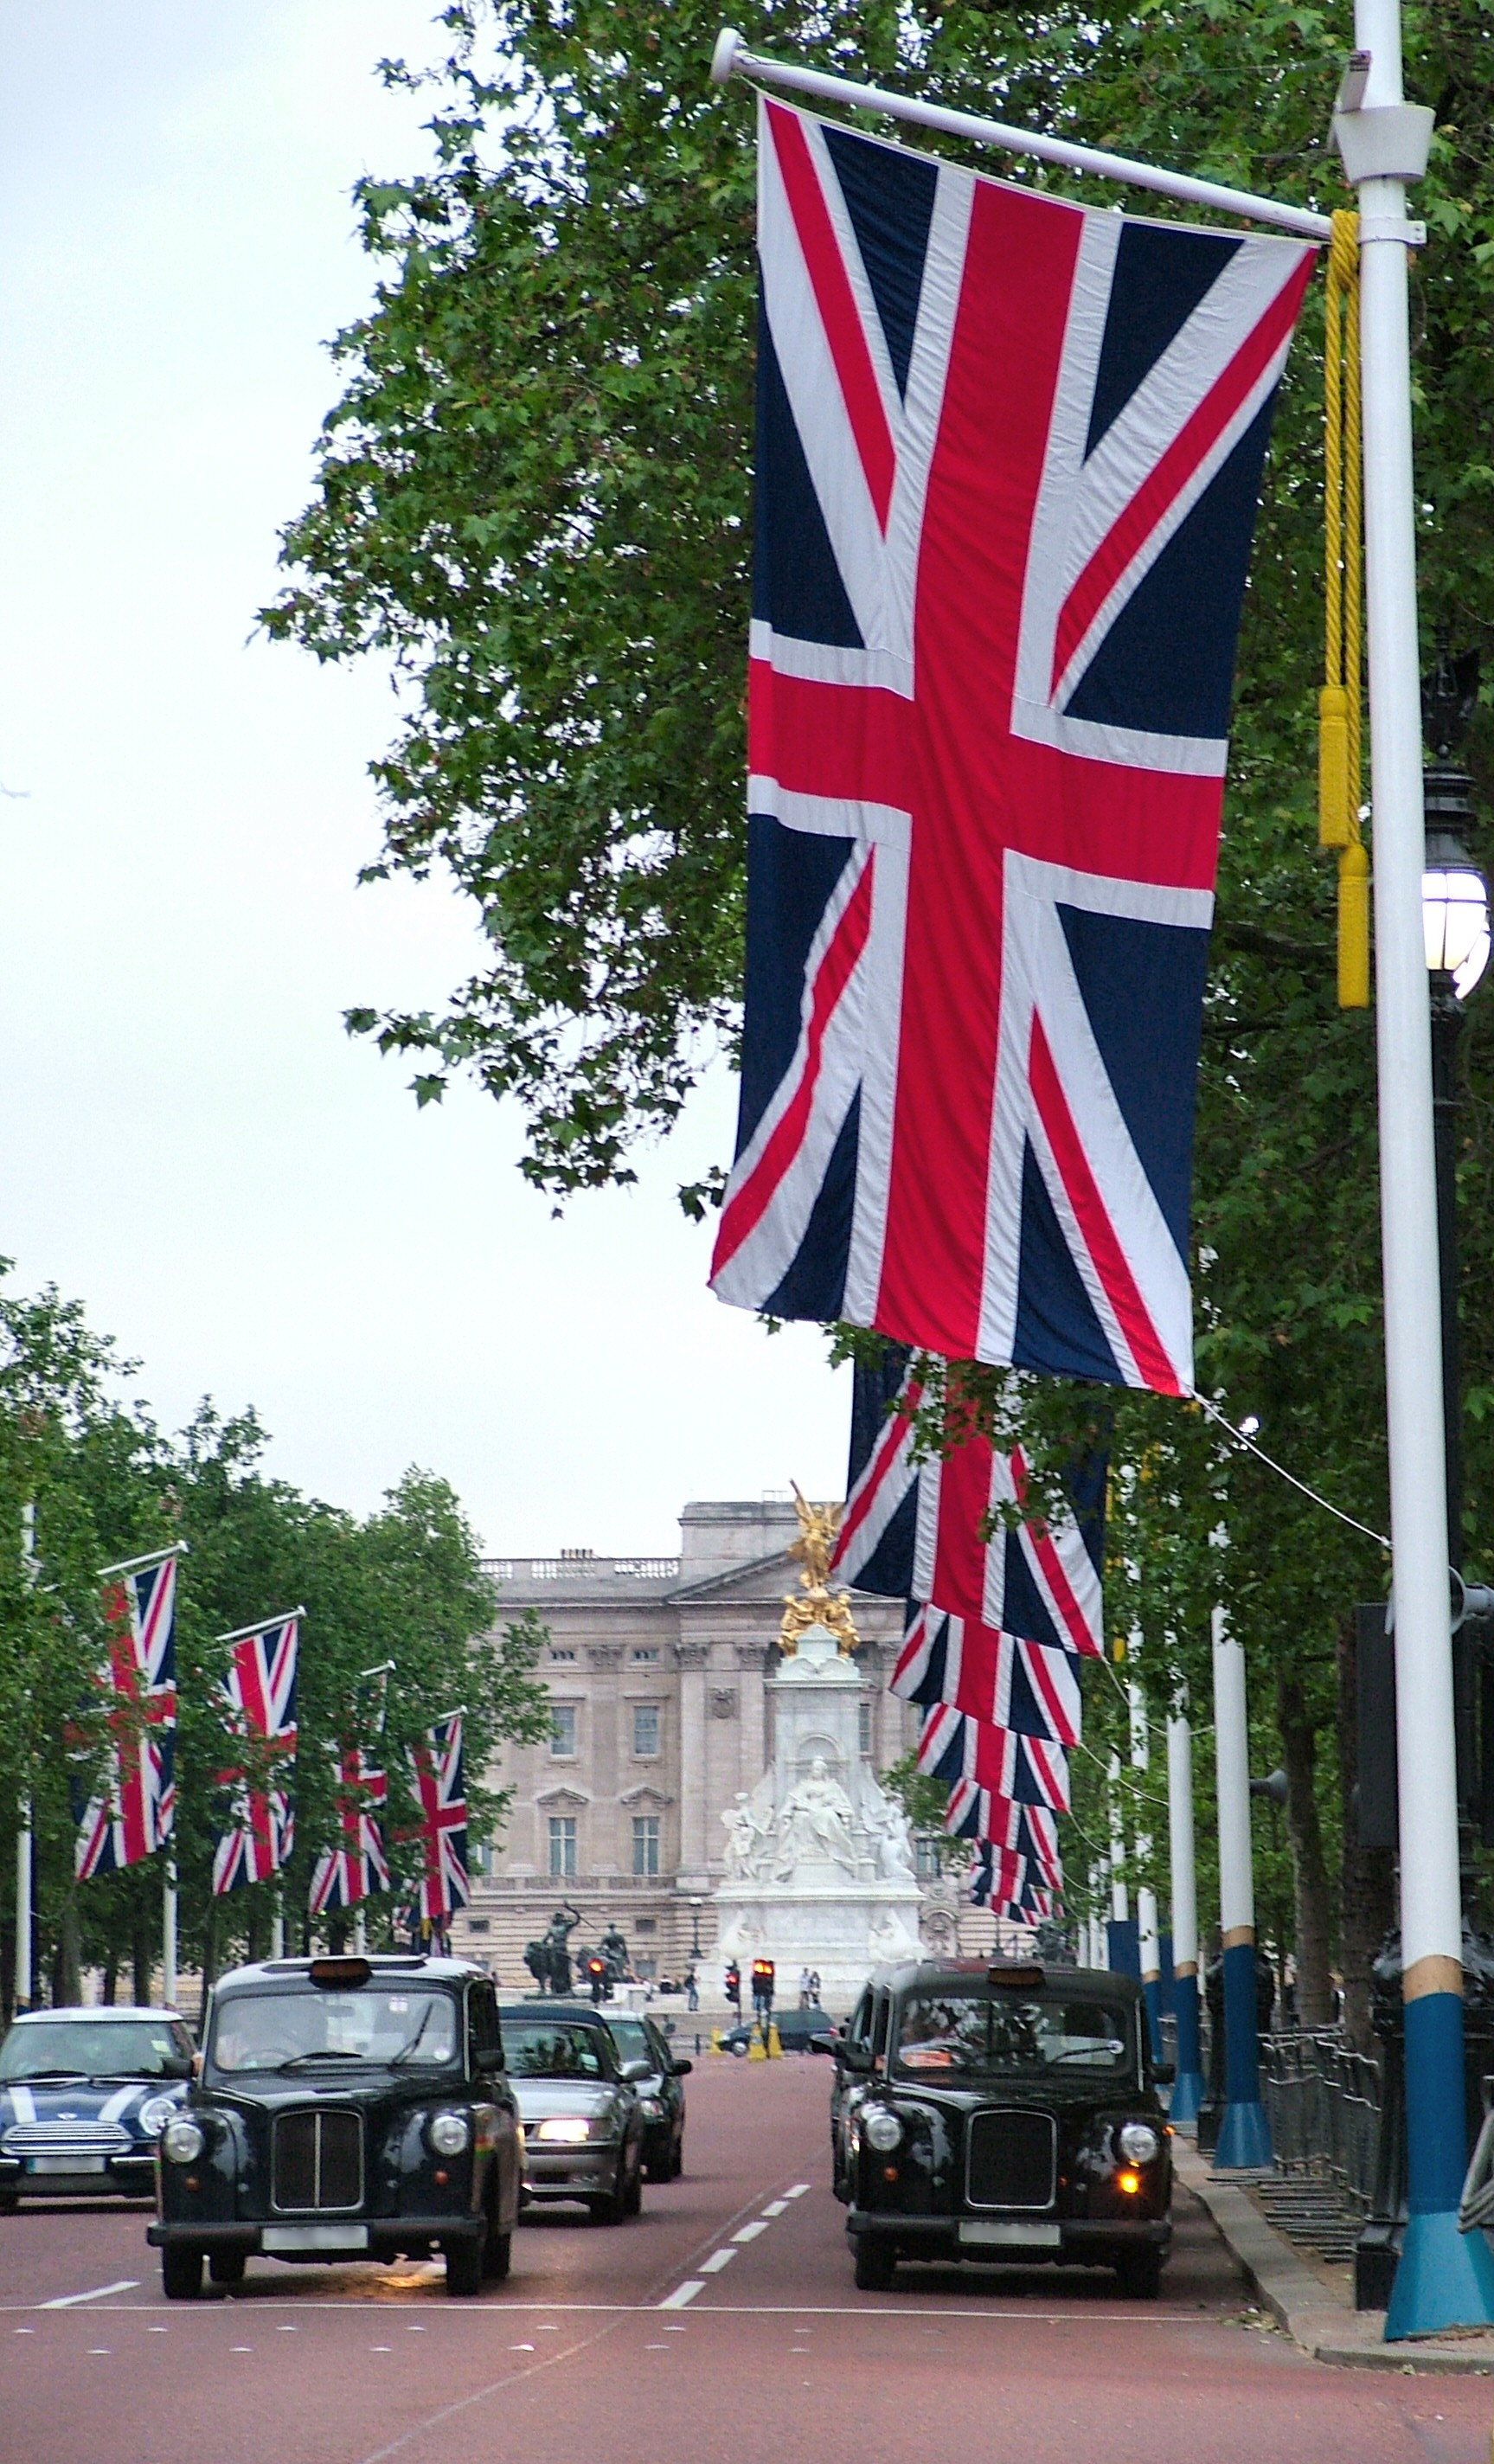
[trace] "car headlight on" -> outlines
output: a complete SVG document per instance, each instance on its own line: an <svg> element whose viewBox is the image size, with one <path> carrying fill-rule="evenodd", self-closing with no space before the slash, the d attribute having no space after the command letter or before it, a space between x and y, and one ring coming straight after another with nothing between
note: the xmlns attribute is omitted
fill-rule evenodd
<svg viewBox="0 0 1494 2464"><path fill-rule="evenodd" d="M1161 2141L1158 2132L1149 2123L1132 2122L1123 2125L1118 2135L1118 2143L1121 2155L1131 2165L1145 2165L1154 2160L1160 2150Z"/></svg>
<svg viewBox="0 0 1494 2464"><path fill-rule="evenodd" d="M434 2152L445 2157L454 2157L464 2152L471 2144L472 2130L469 2118L465 2113L449 2110L435 2113L428 2125L429 2142Z"/></svg>
<svg viewBox="0 0 1494 2464"><path fill-rule="evenodd" d="M585 2143L591 2135L591 2123L582 2116L552 2116L540 2121L533 2132L536 2141L542 2144L577 2145Z"/></svg>
<svg viewBox="0 0 1494 2464"><path fill-rule="evenodd" d="M178 2109L178 2099L173 2096L157 2094L143 2102L138 2116L139 2125L143 2135L153 2140L158 2138Z"/></svg>
<svg viewBox="0 0 1494 2464"><path fill-rule="evenodd" d="M878 2105L864 2113L862 2119L862 2131L868 2145L879 2153L888 2154L898 2146L904 2135L902 2123L894 2112L884 2106Z"/></svg>
<svg viewBox="0 0 1494 2464"><path fill-rule="evenodd" d="M160 2145L163 2155L173 2164L187 2165L195 2162L201 2155L206 2145L206 2135L197 2122L188 2114L176 2113L165 2124L161 2135Z"/></svg>

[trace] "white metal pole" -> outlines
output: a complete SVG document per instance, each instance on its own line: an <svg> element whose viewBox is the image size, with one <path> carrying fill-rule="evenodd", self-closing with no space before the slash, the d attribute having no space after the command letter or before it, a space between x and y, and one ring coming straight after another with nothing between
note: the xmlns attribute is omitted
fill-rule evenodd
<svg viewBox="0 0 1494 2464"><path fill-rule="evenodd" d="M1271 2137L1260 2095L1259 2048L1256 2019L1256 1964L1249 1781L1248 1725L1244 1655L1220 1606L1213 1611L1213 1660L1225 2049L1225 2097L1215 2155L1216 2169L1255 2169L1272 2164Z"/></svg>
<svg viewBox="0 0 1494 2464"><path fill-rule="evenodd" d="M165 1864L163 1897L163 1998L167 2009L175 2006L178 1989L178 1889L177 1869L174 1858L168 1854Z"/></svg>
<svg viewBox="0 0 1494 2464"><path fill-rule="evenodd" d="M33 1969L33 1853L32 1804L29 1796L21 1801L16 1856L16 1882L14 2007L18 2012L31 2006Z"/></svg>
<svg viewBox="0 0 1494 2464"><path fill-rule="evenodd" d="M277 1961L283 1959L285 1952L285 1933L283 1902L277 1898L272 1921L271 1935L271 1957Z"/></svg>
<svg viewBox="0 0 1494 2464"><path fill-rule="evenodd" d="M1191 1729L1186 1711L1187 1694L1179 1693L1167 1727L1169 1796L1169 1833L1174 1982L1177 2042L1176 2075L1170 2102L1170 2117L1175 2124L1195 2122L1204 2090L1201 2069L1197 1966L1197 1924Z"/></svg>
<svg viewBox="0 0 1494 2464"><path fill-rule="evenodd" d="M1329 218L1307 209L1155 165L902 95L831 74L774 60L747 50L736 29L722 28L714 47L711 71L713 82L725 83L735 74L846 106L875 112L999 149L1011 151L1200 206L1257 220L1323 240L1330 235Z"/></svg>
<svg viewBox="0 0 1494 2464"><path fill-rule="evenodd" d="M1372 776L1382 1253L1397 1714L1401 1908L1410 2220L1385 2331L1390 2339L1494 2319L1494 2262L1481 2234L1459 2235L1455 2221L1464 2167L1461 1934L1446 1523L1439 1282L1428 998L1421 909L1424 835L1409 341L1405 181L1424 164L1430 116L1404 106L1398 0L1355 0L1355 38L1369 69L1357 105L1337 114L1334 130L1359 202L1366 587Z"/></svg>
<svg viewBox="0 0 1494 2464"><path fill-rule="evenodd" d="M1147 2005L1153 2057L1161 2058L1161 1985L1156 1897L1152 1886L1140 1878L1150 1862L1153 1841L1138 1798L1135 1854L1138 1875L1136 1895L1140 1975ZM1146 1701L1139 1682L1132 1677L1129 1686L1131 1766L1139 1783L1149 1771L1150 1753ZM1130 1647L1131 1657L1136 1657L1141 1638L1133 1634Z"/></svg>
<svg viewBox="0 0 1494 2464"><path fill-rule="evenodd" d="M1120 1799L1120 1757L1113 1749L1109 1762L1109 1820L1111 1919L1122 1924L1129 1920L1129 1899L1125 1876L1126 1863L1124 1827Z"/></svg>

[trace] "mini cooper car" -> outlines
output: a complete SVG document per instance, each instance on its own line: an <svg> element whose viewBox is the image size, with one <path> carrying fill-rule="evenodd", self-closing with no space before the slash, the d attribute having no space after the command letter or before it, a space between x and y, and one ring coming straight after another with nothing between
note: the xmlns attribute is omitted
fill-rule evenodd
<svg viewBox="0 0 1494 2464"><path fill-rule="evenodd" d="M172 2011L114 2006L51 2009L18 2016L0 2046L0 2212L13 2211L21 2197L153 2196L156 2142L185 2096L192 2066L193 2040L183 2019Z"/></svg>
<svg viewBox="0 0 1494 2464"><path fill-rule="evenodd" d="M283 1959L239 1969L222 1977L212 1994L199 2081L161 2137L157 2217L146 2238L160 2249L166 2296L185 2299L200 2293L205 2257L215 2285L237 2285L253 2253L299 2263L444 2255L448 2293L469 2296L507 2275L522 2183L522 2130L508 2079L494 1988L484 1971L461 1961L421 1955Z"/></svg>
<svg viewBox="0 0 1494 2464"><path fill-rule="evenodd" d="M525 2193L534 2201L568 2200L585 2203L595 2222L616 2224L640 2212L645 2124L638 2087L651 2072L652 2060L622 2058L604 2013L589 2004L537 2000L502 2009L502 2023L510 2071L525 2130Z"/></svg>
<svg viewBox="0 0 1494 2464"><path fill-rule="evenodd" d="M964 1961L903 1966L873 1978L843 2036L817 2040L838 2062L831 2128L836 2194L846 2203L858 2287L888 2290L901 2259L1022 2265L1037 2262L1113 2266L1126 2294L1154 2299L1171 2236L1171 2145L1151 2064L1141 1989L1119 1975L1009 1962Z"/></svg>
<svg viewBox="0 0 1494 2464"><path fill-rule="evenodd" d="M644 2164L649 2183L676 2180L683 2172L683 2152L686 2113L685 2092L678 2082L694 2068L689 2058L677 2058L663 2030L648 2016L607 2012L606 2022L621 2062L646 2062L648 2072L636 2080L644 2127Z"/></svg>

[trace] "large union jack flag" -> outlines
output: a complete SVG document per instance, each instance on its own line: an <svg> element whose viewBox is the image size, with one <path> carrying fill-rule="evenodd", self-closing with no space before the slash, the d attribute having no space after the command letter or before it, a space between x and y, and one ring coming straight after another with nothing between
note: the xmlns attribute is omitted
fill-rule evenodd
<svg viewBox="0 0 1494 2464"><path fill-rule="evenodd" d="M76 1872L79 1880L118 1870L142 1860L168 1840L174 1821L174 1756L177 1711L175 1617L178 1551L173 1550L109 1569L104 1575L103 1606L109 1654L98 1681L104 1702L109 1742L104 1784L96 1795L77 1808Z"/></svg>
<svg viewBox="0 0 1494 2464"><path fill-rule="evenodd" d="M1071 1795L1067 1754L1060 1746L972 1718L940 1702L925 1711L915 1759L919 1772L952 1782L968 1782L992 1795L1022 1806L1069 1811Z"/></svg>
<svg viewBox="0 0 1494 2464"><path fill-rule="evenodd" d="M1238 619L1276 387L1312 262L1310 247L1088 209L977 175L765 100L759 105L759 325L755 588L750 674L747 984L737 1150L719 1225L712 1281L723 1300L783 1316L849 1320L943 1354L1177 1393L1193 1385L1188 1240L1194 1092Z"/></svg>
<svg viewBox="0 0 1494 2464"><path fill-rule="evenodd" d="M973 1436L945 1458L916 1460L914 1419L924 1390L911 1370L897 1389L890 1415L880 1406L878 1371L857 1364L848 1497L831 1569L861 1589L929 1603L973 1623L1079 1657L1103 1656L1103 1570L1106 1457L1097 1453L1072 1468L1066 1481L1072 1513L1048 1525L1039 1516L1009 1526L1002 1516L1026 1505L1029 1476L1022 1449L998 1447L986 1437Z"/></svg>
<svg viewBox="0 0 1494 2464"><path fill-rule="evenodd" d="M418 1897L418 1916L440 1925L471 1900L468 1856L468 1813L465 1790L462 1715L456 1713L431 1726L424 1742L410 1749L413 1782L423 1817L416 1835L424 1847L424 1866Z"/></svg>
<svg viewBox="0 0 1494 2464"><path fill-rule="evenodd" d="M338 1758L339 1785L334 1805L339 1833L336 1845L321 1852L313 1872L309 1899L313 1916L353 1907L373 1894L389 1889L390 1875L384 1848L381 1815L387 1800L387 1774L371 1767L358 1748L344 1749Z"/></svg>
<svg viewBox="0 0 1494 2464"><path fill-rule="evenodd" d="M219 1773L219 1784L231 1791L231 1819L217 1840L213 1861L212 1889L219 1896L271 1878L287 1864L294 1849L294 1769L297 1739L297 1704L299 1611L220 1639L231 1646L230 1669L224 1683L226 1723L239 1749L240 1762Z"/></svg>

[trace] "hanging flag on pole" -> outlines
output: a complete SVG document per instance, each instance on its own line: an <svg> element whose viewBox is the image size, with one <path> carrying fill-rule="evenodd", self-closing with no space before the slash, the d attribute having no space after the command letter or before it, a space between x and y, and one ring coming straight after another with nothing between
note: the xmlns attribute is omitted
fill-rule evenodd
<svg viewBox="0 0 1494 2464"><path fill-rule="evenodd" d="M339 1787L335 1801L339 1834L337 1846L322 1851L314 1869L310 1889L310 1913L318 1915L353 1907L370 1896L390 1888L390 1875L384 1845L382 1815L387 1800L387 1773L369 1765L359 1748L345 1750L338 1756Z"/></svg>
<svg viewBox="0 0 1494 2464"><path fill-rule="evenodd" d="M1071 1655L960 1619L920 1603L911 1603L903 1646L889 1683L893 1694L925 1706L947 1705L979 1722L1066 1749L1080 1743L1081 1705L1077 1662Z"/></svg>
<svg viewBox="0 0 1494 2464"><path fill-rule="evenodd" d="M106 1705L108 1757L103 1784L90 1801L76 1801L75 1867L79 1881L118 1870L143 1860L169 1839L174 1820L174 1754L177 1709L175 1626L177 1563L186 1544L114 1565L101 1573L108 1658L97 1680Z"/></svg>
<svg viewBox="0 0 1494 2464"><path fill-rule="evenodd" d="M890 1413L882 1405L878 1373L857 1365L848 1498L830 1571L857 1588L923 1602L989 1629L1082 1657L1103 1657L1104 1512L1108 1457L1096 1451L1074 1464L1065 1482L1072 1512L1048 1524L1036 1515L1012 1527L999 1518L1027 1501L1030 1474L1023 1449L998 1447L988 1437L973 1436L946 1457L915 1461L913 1421L924 1389L910 1371L896 1391Z"/></svg>
<svg viewBox="0 0 1494 2464"><path fill-rule="evenodd" d="M949 1835L1017 1851L1026 1857L1046 1881L1056 1885L1062 1881L1063 1865L1058 1844L1056 1813L1053 1809L1019 1804L970 1780L956 1780L951 1788L944 1827Z"/></svg>
<svg viewBox="0 0 1494 2464"><path fill-rule="evenodd" d="M915 1758L917 1771L928 1776L973 1783L979 1789L1019 1804L1068 1812L1071 1800L1067 1754L1059 1747L977 1721L941 1704L925 1712Z"/></svg>
<svg viewBox="0 0 1494 2464"><path fill-rule="evenodd" d="M423 1817L415 1835L424 1842L424 1867L417 1902L417 1916L442 1926L453 1912L468 1904L471 1895L468 1855L462 1714L458 1711L435 1723L409 1753L414 1788Z"/></svg>
<svg viewBox="0 0 1494 2464"><path fill-rule="evenodd" d="M1134 218L1003 184L761 99L759 108L758 491L749 706L747 980L737 1150L720 1219L712 1281L724 1301L785 1317L849 1320L942 1354L1174 1393L1192 1390L1188 1247L1193 1111L1236 634L1275 392L1313 258L1307 244Z"/></svg>
<svg viewBox="0 0 1494 2464"><path fill-rule="evenodd" d="M271 1878L287 1864L294 1847L294 1769L297 1747L297 1697L299 1621L305 1613L302 1608L218 1639L231 1650L223 1690L227 1724L242 1760L219 1773L219 1785L231 1791L231 1819L218 1838L213 1860L212 1891L219 1896Z"/></svg>

